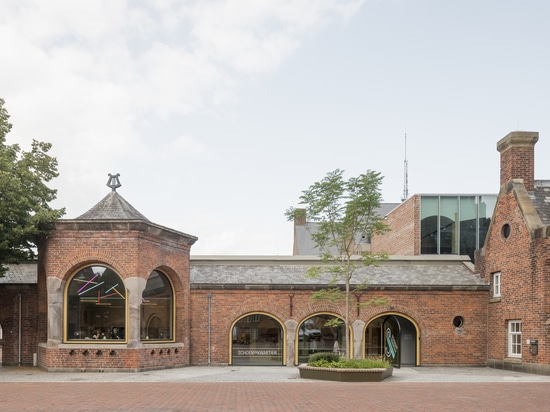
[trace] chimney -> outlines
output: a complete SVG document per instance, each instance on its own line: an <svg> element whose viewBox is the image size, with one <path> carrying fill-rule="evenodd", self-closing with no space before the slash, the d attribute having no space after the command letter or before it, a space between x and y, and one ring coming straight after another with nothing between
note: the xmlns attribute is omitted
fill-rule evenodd
<svg viewBox="0 0 550 412"><path fill-rule="evenodd" d="M500 184L502 185L513 179L522 179L526 189L529 193L534 190L534 147L538 140L539 136L539 132L516 131L508 134L497 143L497 149L500 153Z"/></svg>

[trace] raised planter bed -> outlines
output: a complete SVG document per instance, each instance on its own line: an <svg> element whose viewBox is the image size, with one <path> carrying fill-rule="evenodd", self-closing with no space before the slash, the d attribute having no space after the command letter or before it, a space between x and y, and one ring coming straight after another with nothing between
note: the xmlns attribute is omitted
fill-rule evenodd
<svg viewBox="0 0 550 412"><path fill-rule="evenodd" d="M348 369L336 368L329 368L308 366L306 363L298 366L301 378L323 380L347 382L380 382L392 375L393 371L393 367L387 368L359 369L352 368Z"/></svg>

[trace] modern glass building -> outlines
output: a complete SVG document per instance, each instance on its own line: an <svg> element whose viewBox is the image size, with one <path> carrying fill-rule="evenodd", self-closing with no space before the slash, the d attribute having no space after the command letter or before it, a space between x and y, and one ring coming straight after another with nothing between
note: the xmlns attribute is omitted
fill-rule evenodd
<svg viewBox="0 0 550 412"><path fill-rule="evenodd" d="M420 254L447 254L468 255L473 260L475 250L483 246L487 232L496 203L497 195L420 195L420 218L421 222L420 235Z"/></svg>

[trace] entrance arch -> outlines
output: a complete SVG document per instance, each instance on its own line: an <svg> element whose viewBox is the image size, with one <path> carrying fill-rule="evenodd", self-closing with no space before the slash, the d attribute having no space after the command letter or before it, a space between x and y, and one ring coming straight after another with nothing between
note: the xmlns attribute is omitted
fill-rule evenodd
<svg viewBox="0 0 550 412"><path fill-rule="evenodd" d="M280 366L284 365L285 354L284 345L284 330L280 321L268 314L255 312L245 315L235 321L231 327L230 332L230 356L229 365L272 366Z"/></svg>
<svg viewBox="0 0 550 412"><path fill-rule="evenodd" d="M306 318L298 325L297 332L295 359L296 365L307 363L309 356L316 352L333 352L345 356L348 345L346 341L345 325L343 319L339 316L335 314L322 312L313 314ZM327 326L327 322L335 319L339 320L339 325L331 326ZM350 341L353 342L353 331L350 326ZM353 354L353 348L350 343L349 351Z"/></svg>
<svg viewBox="0 0 550 412"><path fill-rule="evenodd" d="M394 366L420 366L420 331L416 322L411 318L403 314L392 312L388 312L379 315L371 320L366 326L363 340L364 346L363 352L365 357L374 356L384 356L390 359Z"/></svg>

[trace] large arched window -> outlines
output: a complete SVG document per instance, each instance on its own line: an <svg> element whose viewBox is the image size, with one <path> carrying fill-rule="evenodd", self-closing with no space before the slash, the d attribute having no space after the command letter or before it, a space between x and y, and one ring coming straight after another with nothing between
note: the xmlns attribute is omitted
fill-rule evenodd
<svg viewBox="0 0 550 412"><path fill-rule="evenodd" d="M112 269L101 265L92 265L79 270L71 279L66 290L65 341L71 341L92 339L103 342L126 341L126 290L123 282L119 275Z"/></svg>
<svg viewBox="0 0 550 412"><path fill-rule="evenodd" d="M142 340L152 340L156 341L163 340L174 340L174 319L173 310L174 310L172 286L167 276L160 272L155 270L150 275L147 281L145 289L142 294L140 336Z"/></svg>
<svg viewBox="0 0 550 412"><path fill-rule="evenodd" d="M244 316L234 323L231 332L232 349L231 354L231 365L277 365L279 366L283 364L283 329L280 323L274 318L264 314L257 313Z"/></svg>
<svg viewBox="0 0 550 412"><path fill-rule="evenodd" d="M342 319L338 318L342 323L337 326L326 326L327 322L337 317L333 315L327 314L320 314L306 319L300 326L298 330L298 364L307 363L309 355L316 352L335 352L345 357L347 345L345 341L345 326Z"/></svg>

